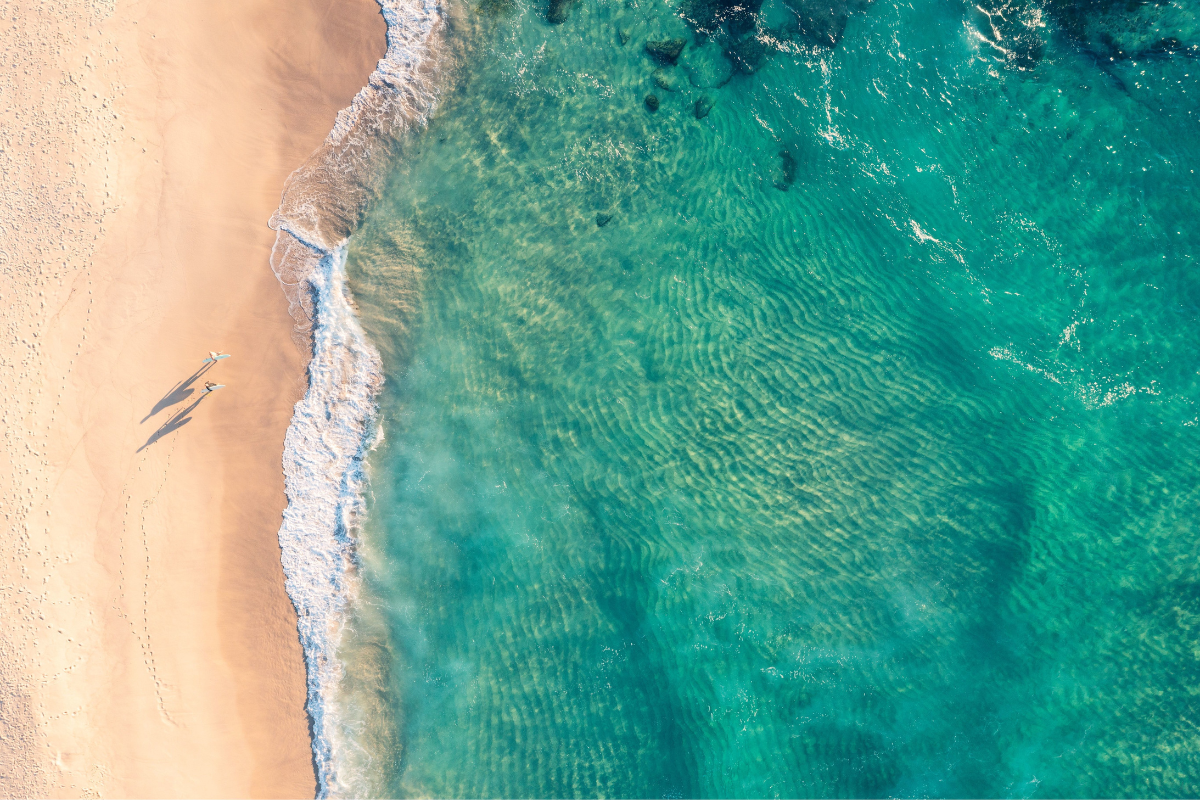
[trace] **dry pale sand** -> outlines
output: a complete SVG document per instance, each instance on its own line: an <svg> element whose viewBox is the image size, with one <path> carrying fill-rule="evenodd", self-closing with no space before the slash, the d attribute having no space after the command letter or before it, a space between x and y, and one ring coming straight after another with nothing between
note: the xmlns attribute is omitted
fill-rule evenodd
<svg viewBox="0 0 1200 800"><path fill-rule="evenodd" d="M315 790L304 703L304 669L292 607L284 591L276 536L284 503L280 450L293 403L303 390L303 355L292 342L285 301L267 263L274 234L266 226L286 177L319 143L384 52L384 23L373 0L0 0L0 426L4 455L0 469L0 796L311 796ZM199 376L200 361L208 349L224 349L234 356ZM228 387L200 400L197 389L209 378Z"/></svg>

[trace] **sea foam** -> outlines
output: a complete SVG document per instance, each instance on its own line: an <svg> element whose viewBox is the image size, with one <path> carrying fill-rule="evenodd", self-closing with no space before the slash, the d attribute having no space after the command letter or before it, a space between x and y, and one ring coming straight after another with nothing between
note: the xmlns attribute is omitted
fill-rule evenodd
<svg viewBox="0 0 1200 800"><path fill-rule="evenodd" d="M379 0L387 25L387 52L349 107L341 111L323 145L287 180L280 206L269 223L278 234L270 262L287 295L300 338L311 344L307 391L297 405L285 439L283 465L288 504L279 533L287 591L298 613L298 629L307 665L307 701L319 797L355 794L360 781L344 768L351 743L340 733L337 692L343 673L336 654L356 595L355 538L363 516L364 458L375 436L376 395L382 382L380 358L359 324L345 281L347 241L374 190L390 140L427 120L436 105L443 15L437 0Z"/></svg>

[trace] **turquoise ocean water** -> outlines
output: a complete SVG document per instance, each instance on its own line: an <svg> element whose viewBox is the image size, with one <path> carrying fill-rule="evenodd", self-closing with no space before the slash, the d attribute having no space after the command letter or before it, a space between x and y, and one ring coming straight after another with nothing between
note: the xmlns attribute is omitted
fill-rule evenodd
<svg viewBox="0 0 1200 800"><path fill-rule="evenodd" d="M695 20L697 6L659 0L584 0L554 8L493 0L451 14L457 65L430 126L398 144L383 193L349 242L348 283L387 377L379 401L384 439L369 456L369 513L359 548L364 586L343 658L342 709L361 792L454 797L1179 796L1200 794L1200 264L1199 60L1178 41L1129 53L1099 46L1090 23L1030 7L985 8L943 0L815 10L771 0L733 20ZM676 65L647 53L647 42L684 39ZM1188 31L1190 7L1174 3L1168 22Z"/></svg>

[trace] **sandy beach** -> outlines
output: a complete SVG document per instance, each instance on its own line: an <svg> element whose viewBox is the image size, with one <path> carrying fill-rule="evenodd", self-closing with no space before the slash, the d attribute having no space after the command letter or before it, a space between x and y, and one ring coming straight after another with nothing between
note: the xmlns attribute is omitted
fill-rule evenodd
<svg viewBox="0 0 1200 800"><path fill-rule="evenodd" d="M280 463L284 432L304 385L304 353L294 344L287 303L268 264L275 233L266 226L287 176L318 145L385 51L385 25L373 0L165 0L116 4L113 0L0 2L6 71L0 76L0 426L4 451L0 554L0 796L312 796L314 779L304 704L304 667L293 608L284 590L277 534L285 501ZM211 349L234 355L203 373L201 359ZM199 391L207 379L228 387L203 398Z"/></svg>

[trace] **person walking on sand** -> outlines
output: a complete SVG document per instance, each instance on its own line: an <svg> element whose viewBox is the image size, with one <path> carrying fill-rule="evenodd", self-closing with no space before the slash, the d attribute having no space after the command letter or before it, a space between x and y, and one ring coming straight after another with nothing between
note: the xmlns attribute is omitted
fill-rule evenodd
<svg viewBox="0 0 1200 800"><path fill-rule="evenodd" d="M208 394L225 387L224 385L213 383L215 382L207 381L206 380L202 394Z"/></svg>
<svg viewBox="0 0 1200 800"><path fill-rule="evenodd" d="M210 363L214 364L218 361L231 357L230 354L226 354L213 351L209 351L209 356L201 362L206 365Z"/></svg>

